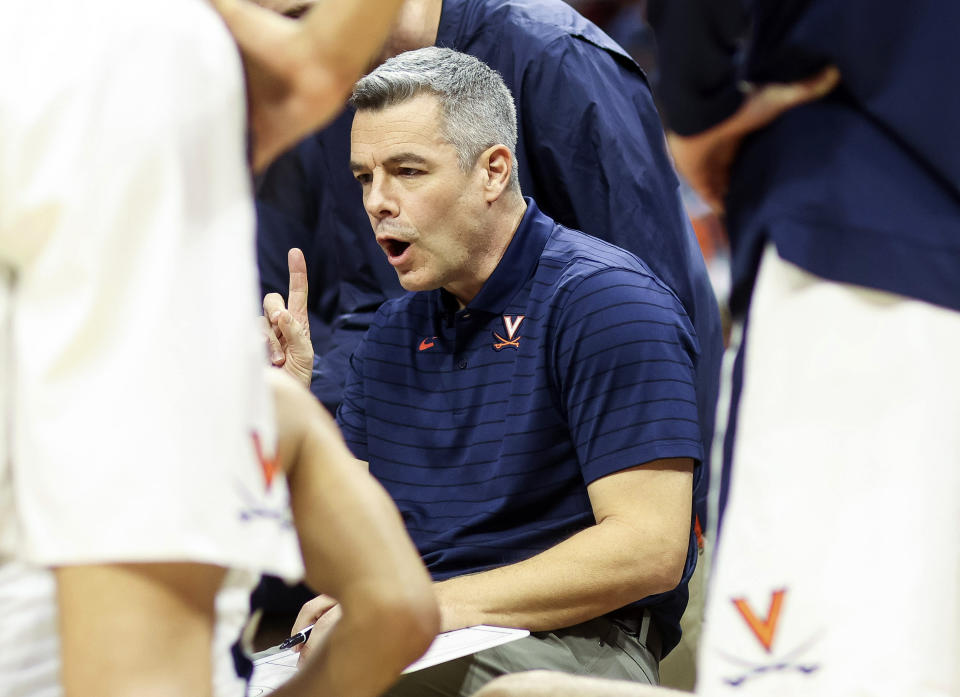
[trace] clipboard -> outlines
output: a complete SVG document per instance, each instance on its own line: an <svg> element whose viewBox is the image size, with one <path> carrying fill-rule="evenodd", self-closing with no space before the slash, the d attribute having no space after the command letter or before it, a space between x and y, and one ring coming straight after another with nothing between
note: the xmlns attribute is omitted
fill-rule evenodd
<svg viewBox="0 0 960 697"><path fill-rule="evenodd" d="M487 625L474 626L438 634L423 656L405 669L402 674L414 672L528 636L529 630L498 627ZM292 649L279 652L269 649L253 656L254 670L248 693L248 697L259 697L269 694L292 677L296 673L299 654Z"/></svg>

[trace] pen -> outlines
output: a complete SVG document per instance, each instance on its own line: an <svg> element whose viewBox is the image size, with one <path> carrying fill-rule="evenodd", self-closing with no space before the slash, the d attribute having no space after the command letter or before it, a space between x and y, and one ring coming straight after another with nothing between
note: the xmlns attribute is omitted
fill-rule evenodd
<svg viewBox="0 0 960 697"><path fill-rule="evenodd" d="M307 641L314 626L315 625L309 625L309 626L280 643L278 647L281 650L285 650L298 645Z"/></svg>

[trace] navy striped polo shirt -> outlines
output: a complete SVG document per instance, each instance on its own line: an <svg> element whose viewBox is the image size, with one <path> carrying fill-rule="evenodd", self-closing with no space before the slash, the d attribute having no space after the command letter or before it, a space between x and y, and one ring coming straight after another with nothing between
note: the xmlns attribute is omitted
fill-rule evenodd
<svg viewBox="0 0 960 697"><path fill-rule="evenodd" d="M692 371L699 342L679 300L634 255L600 240L559 226L527 199L528 208L500 263L474 299L463 310L445 290L411 293L384 303L353 357L338 418L348 445L391 494L423 559L436 581L505 565L531 557L595 523L585 485L609 474L663 457L702 458ZM679 618L687 601L685 584L696 558L691 544L683 581L676 591L646 598L633 606L650 608L668 651L679 638Z"/></svg>

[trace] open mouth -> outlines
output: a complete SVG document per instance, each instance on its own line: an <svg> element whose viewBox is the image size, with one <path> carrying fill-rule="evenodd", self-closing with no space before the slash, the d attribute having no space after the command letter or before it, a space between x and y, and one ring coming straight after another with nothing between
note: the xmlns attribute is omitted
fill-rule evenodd
<svg viewBox="0 0 960 697"><path fill-rule="evenodd" d="M403 254L410 245L411 243L393 239L385 239L383 245L383 246L389 258L396 258L402 256Z"/></svg>

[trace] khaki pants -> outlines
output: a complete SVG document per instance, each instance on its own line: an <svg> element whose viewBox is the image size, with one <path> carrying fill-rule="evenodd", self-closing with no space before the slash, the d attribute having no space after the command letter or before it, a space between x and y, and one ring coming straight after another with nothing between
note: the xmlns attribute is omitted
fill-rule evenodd
<svg viewBox="0 0 960 697"><path fill-rule="evenodd" d="M537 669L549 669L568 673L620 679L656 685L659 681L658 661L642 643L605 617L601 617L572 627L551 632L536 632L525 638L403 676L384 697L466 697L494 678L505 674Z"/></svg>

